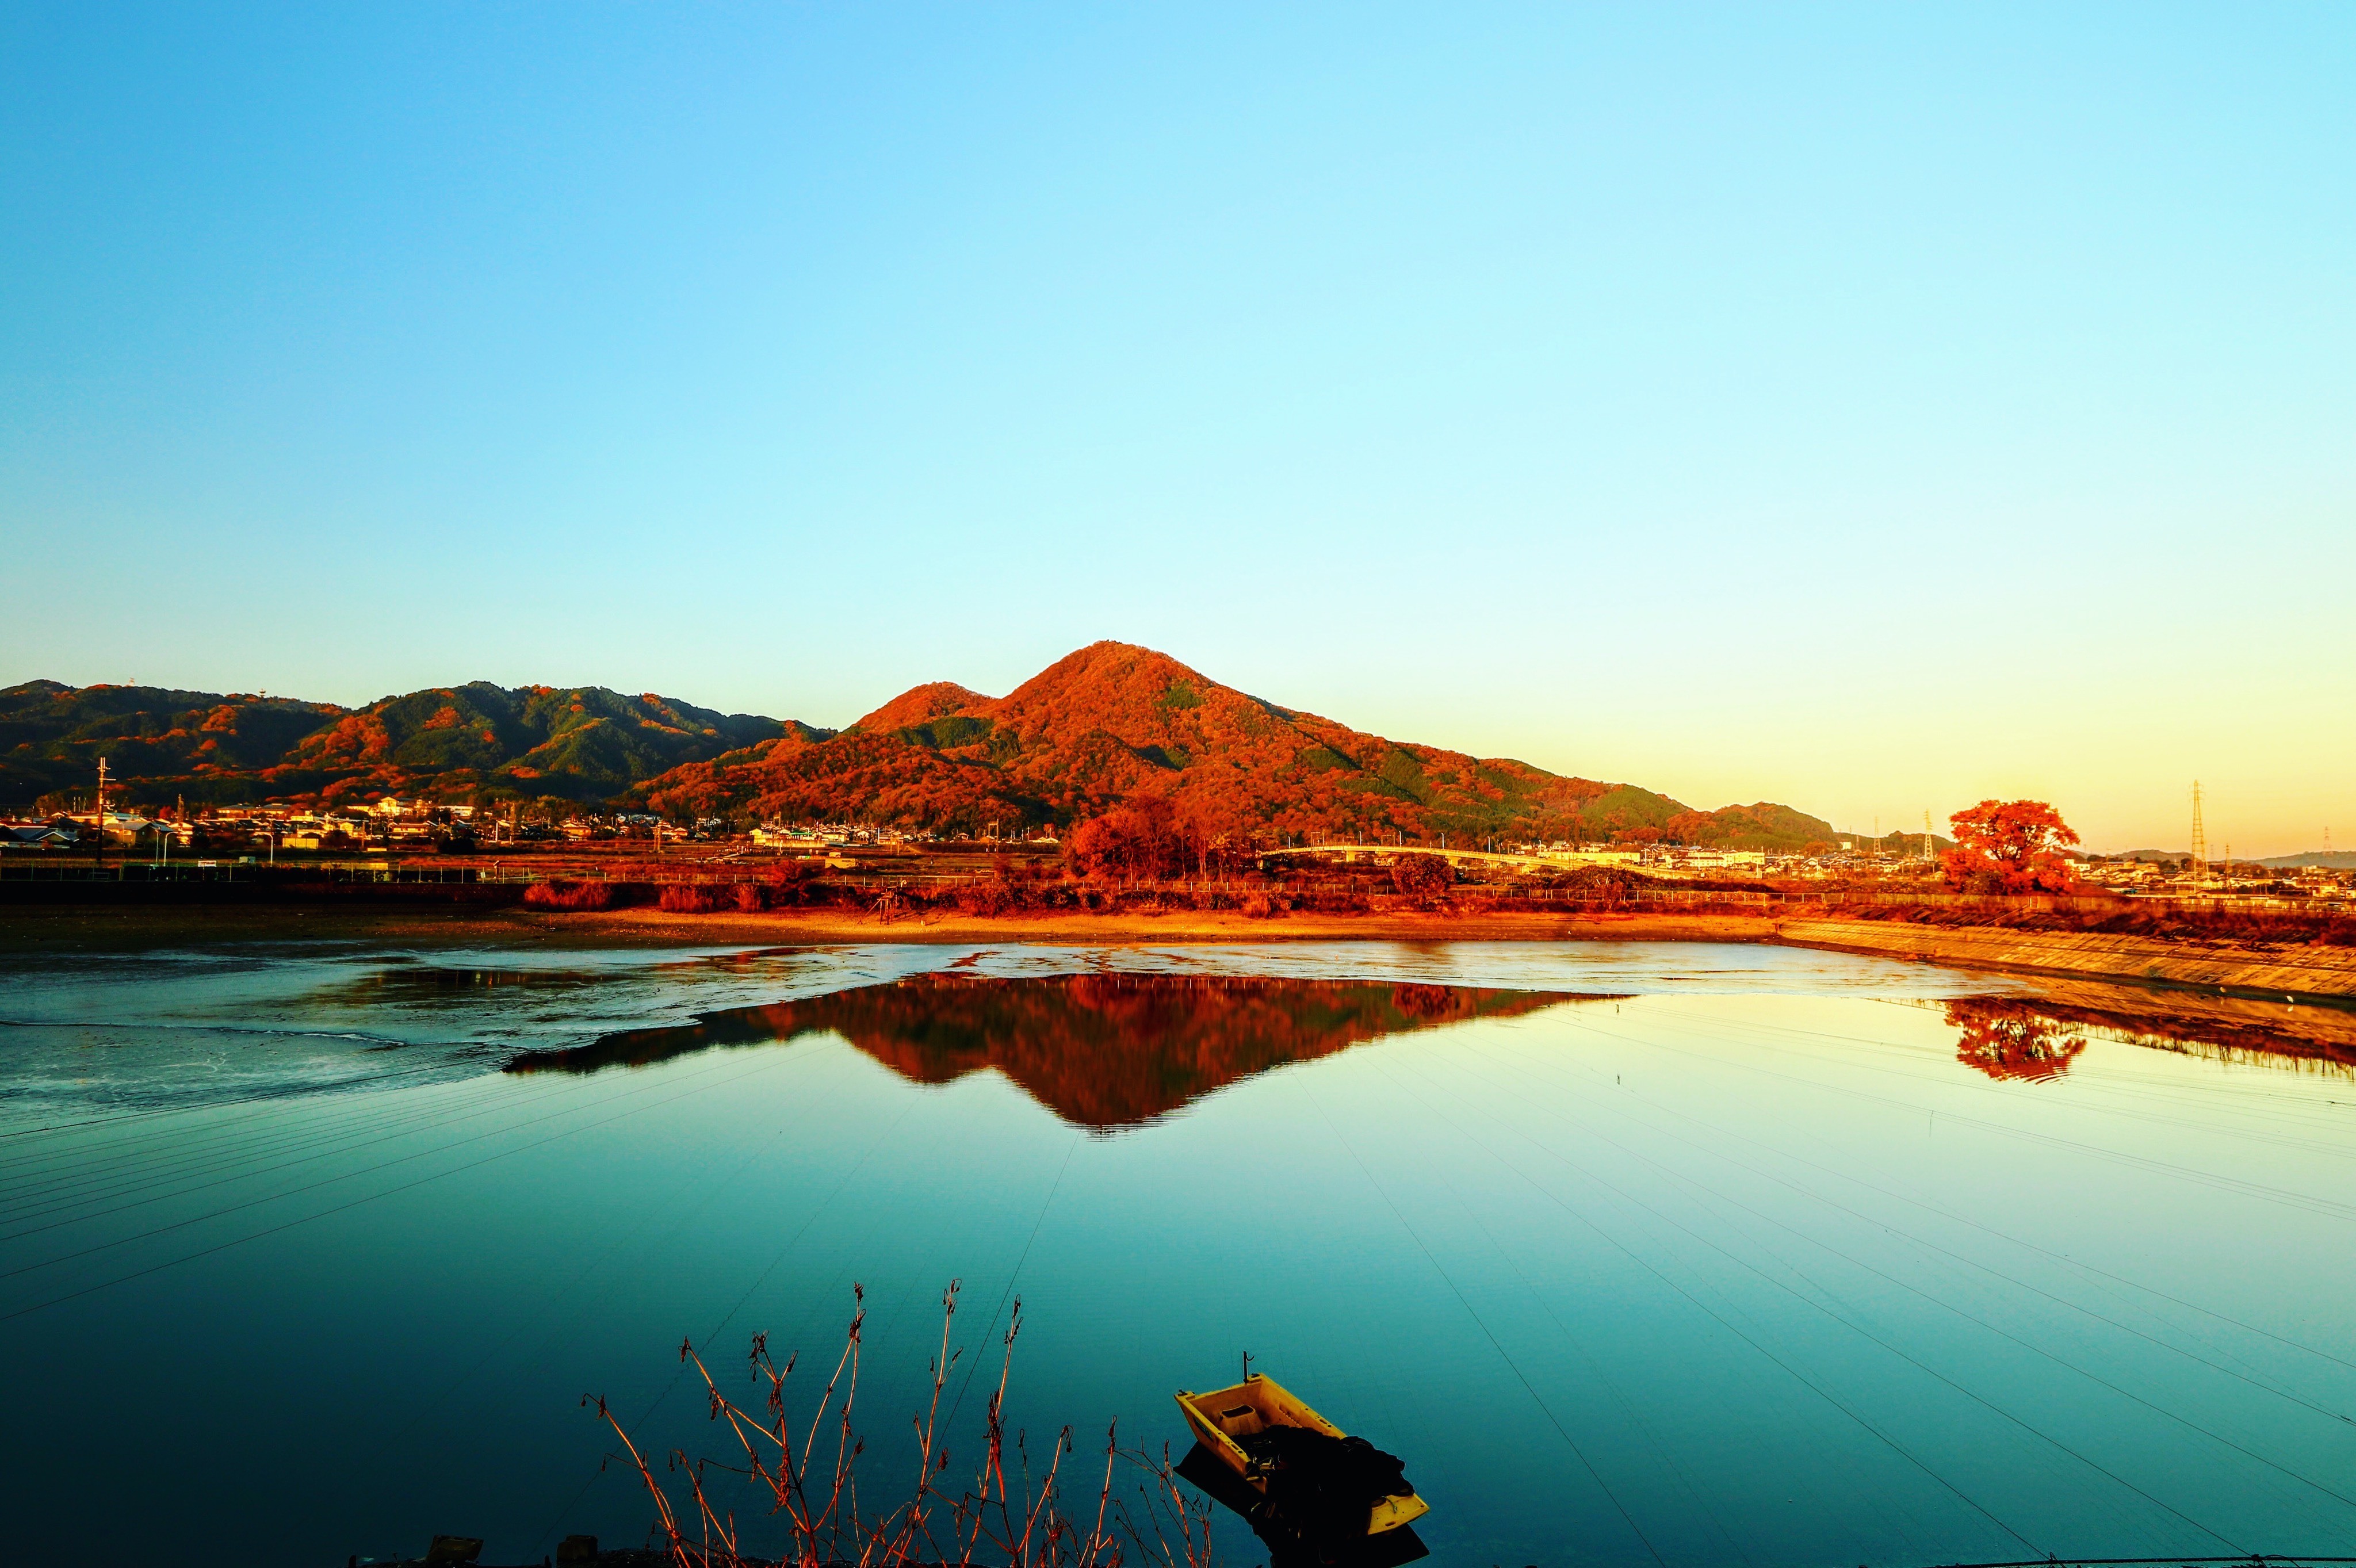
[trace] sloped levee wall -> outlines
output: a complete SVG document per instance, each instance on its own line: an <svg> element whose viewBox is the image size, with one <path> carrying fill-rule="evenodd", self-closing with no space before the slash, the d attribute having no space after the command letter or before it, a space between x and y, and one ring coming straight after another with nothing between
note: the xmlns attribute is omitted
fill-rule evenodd
<svg viewBox="0 0 2356 1568"><path fill-rule="evenodd" d="M2304 995L2356 1000L2356 949L2173 940L2083 933L2030 932L1992 928L1944 928L1895 922L1794 919L1778 922L1775 940L1789 944L1923 961L1954 966L2081 975L2211 988L2252 994Z"/></svg>

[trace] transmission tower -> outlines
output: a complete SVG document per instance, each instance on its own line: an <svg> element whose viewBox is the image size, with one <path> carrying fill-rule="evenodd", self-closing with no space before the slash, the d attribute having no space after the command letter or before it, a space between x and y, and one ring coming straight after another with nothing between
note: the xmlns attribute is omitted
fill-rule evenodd
<svg viewBox="0 0 2356 1568"><path fill-rule="evenodd" d="M1926 808L1924 814L1923 858L1926 864L1934 863L1933 845L1931 812Z"/></svg>
<svg viewBox="0 0 2356 1568"><path fill-rule="evenodd" d="M2194 891L2198 892L2205 881L2207 856L2205 834L2202 820L2201 783L2196 779L2191 786L2191 804L2192 810L2190 855Z"/></svg>

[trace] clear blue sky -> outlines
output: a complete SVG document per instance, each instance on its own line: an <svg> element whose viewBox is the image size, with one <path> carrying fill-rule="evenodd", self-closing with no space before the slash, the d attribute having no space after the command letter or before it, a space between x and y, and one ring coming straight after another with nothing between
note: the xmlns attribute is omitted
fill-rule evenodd
<svg viewBox="0 0 2356 1568"><path fill-rule="evenodd" d="M2052 798L2098 846L2181 843L2187 785L2207 783L2212 843L2264 853L2356 840L2356 6L1988 7L437 6L0 6L0 508L10 580L0 674L366 698L466 678L595 683L838 725L920 679L999 691L1097 637L1151 643L1228 682L1373 730L1660 788L1698 805L1782 799L1854 825L1902 825L1996 792Z"/></svg>

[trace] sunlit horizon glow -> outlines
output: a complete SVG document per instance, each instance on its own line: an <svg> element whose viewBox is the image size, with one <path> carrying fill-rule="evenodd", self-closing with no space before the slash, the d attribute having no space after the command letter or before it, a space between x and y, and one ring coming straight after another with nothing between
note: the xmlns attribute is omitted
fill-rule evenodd
<svg viewBox="0 0 2356 1568"><path fill-rule="evenodd" d="M1018 10L422 7L21 10L0 26L0 499L16 591L0 637L0 677L274 692L347 703L466 680L594 685L840 726L917 682L949 679L996 695L1097 638L1151 645L1228 684L1378 734L1657 789L1696 806L1780 800L1849 829L1912 830L1987 796L2050 799L2097 849L2182 848L2198 777L2212 854L2273 855L2356 842L2356 635L2340 602L2356 560L2356 15L2344 8L1979 10Z"/></svg>

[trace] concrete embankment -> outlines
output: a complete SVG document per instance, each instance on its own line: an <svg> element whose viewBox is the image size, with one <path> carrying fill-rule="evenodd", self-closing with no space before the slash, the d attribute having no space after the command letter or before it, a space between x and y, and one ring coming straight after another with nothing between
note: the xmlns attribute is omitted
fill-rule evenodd
<svg viewBox="0 0 2356 1568"><path fill-rule="evenodd" d="M2356 1069L2356 1008L2341 998L2319 998L2311 993L2302 1004L2277 993L2261 995L2041 973L2036 979L2035 1010L2066 1024L2087 1026L2137 1042L2224 1059L2261 1059L2276 1066L2297 1060L2335 1064L2342 1070Z"/></svg>
<svg viewBox="0 0 2356 1568"><path fill-rule="evenodd" d="M2302 995L2356 1000L2356 949L2061 932L2036 932L1988 927L1941 927L1893 921L1793 919L1777 923L1775 940L1788 944L1925 961L1957 967L2091 977L2202 988L2258 996Z"/></svg>

